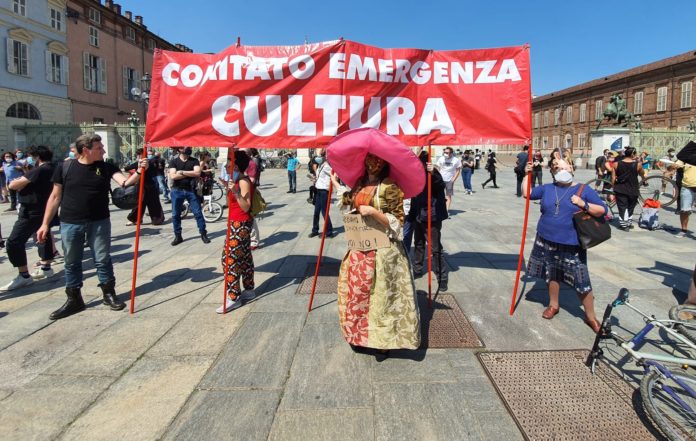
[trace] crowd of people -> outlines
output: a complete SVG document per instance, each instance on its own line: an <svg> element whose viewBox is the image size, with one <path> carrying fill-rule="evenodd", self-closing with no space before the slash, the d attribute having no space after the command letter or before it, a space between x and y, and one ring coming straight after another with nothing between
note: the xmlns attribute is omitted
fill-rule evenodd
<svg viewBox="0 0 696 441"><path fill-rule="evenodd" d="M201 207L201 196L210 194L216 178L217 164L205 150L195 158L191 147L173 147L168 161L155 151L121 169L104 160L104 147L98 134L79 136L64 161L54 162L51 150L42 146L17 151L4 153L2 196L10 205L7 211L20 209L6 245L9 261L17 270L17 277L0 287L0 291L11 291L54 276L52 264L57 255L50 228L59 226L63 251L66 303L49 317L57 320L84 310L82 260L87 248L91 254L105 305L116 311L126 307L115 293L116 282L111 259L111 228L109 196L112 185L128 187L143 181L143 216L146 208L153 225L163 225L165 218L162 202L170 204L175 247L183 242L181 215L185 202L193 213L202 243L210 243ZM314 207L310 236L334 237L334 227L328 214L330 185L336 188L341 205L382 225L390 240L388 247L365 251L349 249L341 265L338 284L339 316L345 339L358 352L372 352L383 360L391 349L417 349L420 344L419 316L413 280L424 275L429 239L438 291L448 291L448 274L442 242L442 229L451 214L456 184L461 175L465 195L473 194L472 177L483 163L489 178L481 183L483 189L491 181L497 189L496 173L502 166L493 151L468 150L457 153L449 146L438 159L430 159L427 151L420 149L413 158L431 184L430 197L426 187L409 199L391 177L389 158L368 154L361 165L365 172L354 188L347 188L328 161L326 149L318 149L306 165L310 185L308 201ZM600 329L595 313L586 250L580 246L573 222L573 215L581 210L595 217L607 216L610 211L596 188L575 183L573 158L563 149L554 149L547 160L536 150L530 159L527 146L515 157L516 194L539 202L541 213L526 275L544 280L548 288L549 303L541 317L551 320L559 311L560 283L571 285L584 305L586 324L596 332ZM231 223L222 253L227 303L217 309L218 314L233 310L255 297L253 252L259 245L258 225L252 209L264 166L256 149L236 150L230 176L227 163L220 170L219 181L227 191ZM640 186L653 159L629 146L620 152L607 151L595 162L596 177L607 180L602 192L611 187L619 212L619 228L630 231ZM676 160L673 148L662 161L664 176L680 175L680 216L682 231L686 231L696 190L696 167ZM297 173L303 166L293 153L287 154L288 193L297 193ZM35 272L30 272L25 247L33 235L37 239L39 260ZM126 214L128 226L137 222L137 208ZM543 184L543 168L550 170L550 182ZM533 179L527 193L527 177ZM428 236L428 212L432 230Z"/></svg>

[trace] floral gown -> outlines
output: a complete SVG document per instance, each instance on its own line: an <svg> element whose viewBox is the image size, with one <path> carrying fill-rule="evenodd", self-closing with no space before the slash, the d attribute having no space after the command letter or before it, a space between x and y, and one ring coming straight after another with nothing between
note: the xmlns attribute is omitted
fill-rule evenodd
<svg viewBox="0 0 696 441"><path fill-rule="evenodd" d="M338 281L338 306L341 330L347 342L353 345L379 349L417 349L420 345L420 322L415 288L410 269L409 261L402 244L402 227L404 219L403 204L403 193L393 181L386 179L375 187L366 187L355 194L352 201L348 195L344 196L344 202L355 208L360 204L372 206L382 211L389 220L390 247L367 251L348 250L341 264Z"/></svg>

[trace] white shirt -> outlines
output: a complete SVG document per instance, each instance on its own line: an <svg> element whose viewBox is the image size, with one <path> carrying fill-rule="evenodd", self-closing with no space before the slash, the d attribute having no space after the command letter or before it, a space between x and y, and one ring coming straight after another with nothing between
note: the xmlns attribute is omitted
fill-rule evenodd
<svg viewBox="0 0 696 441"><path fill-rule="evenodd" d="M455 177L456 171L462 167L461 162L458 158L452 155L448 158L442 156L438 159L436 164L441 175L444 181L447 182L451 181Z"/></svg>
<svg viewBox="0 0 696 441"><path fill-rule="evenodd" d="M324 161L318 168L316 172L317 178L315 184L316 189L321 190L328 190L331 180L331 176L332 168L325 159Z"/></svg>

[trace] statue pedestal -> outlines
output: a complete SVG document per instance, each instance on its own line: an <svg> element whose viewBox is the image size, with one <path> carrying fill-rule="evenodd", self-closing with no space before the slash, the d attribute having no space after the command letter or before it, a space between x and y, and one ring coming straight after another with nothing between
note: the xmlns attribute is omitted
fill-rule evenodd
<svg viewBox="0 0 696 441"><path fill-rule="evenodd" d="M590 163L593 163L595 158L601 155L605 149L620 151L621 150L629 145L630 135L630 129L622 127L607 127L591 131L591 141L592 153L589 159Z"/></svg>

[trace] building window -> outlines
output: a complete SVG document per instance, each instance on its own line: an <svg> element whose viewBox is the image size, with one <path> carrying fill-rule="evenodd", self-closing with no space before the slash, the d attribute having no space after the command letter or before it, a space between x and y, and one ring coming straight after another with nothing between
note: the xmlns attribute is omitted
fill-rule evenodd
<svg viewBox="0 0 696 441"><path fill-rule="evenodd" d="M25 76L28 76L29 69L28 44L20 41L14 40L7 38L7 69L9 73Z"/></svg>
<svg viewBox="0 0 696 441"><path fill-rule="evenodd" d="M572 148L572 135L568 134L566 134L565 137L565 148L570 149Z"/></svg>
<svg viewBox="0 0 696 441"><path fill-rule="evenodd" d="M543 125L544 127L548 127L549 123L549 112L548 110L544 112L543 117Z"/></svg>
<svg viewBox="0 0 696 441"><path fill-rule="evenodd" d="M549 137L545 136L543 137L542 138L542 148L544 149L548 149L548 138Z"/></svg>
<svg viewBox="0 0 696 441"><path fill-rule="evenodd" d="M558 108L557 107L554 111L554 125L557 126L559 125L560 121L560 109Z"/></svg>
<svg viewBox="0 0 696 441"><path fill-rule="evenodd" d="M568 124L572 124L573 122L573 109L572 104L571 106L567 106L566 111L566 123Z"/></svg>
<svg viewBox="0 0 696 441"><path fill-rule="evenodd" d="M657 112L661 112L666 111L667 105L667 88L668 87L664 86L663 87L659 87L657 90L657 103L656 110Z"/></svg>
<svg viewBox="0 0 696 441"><path fill-rule="evenodd" d="M13 0L13 12L22 16L26 16L26 0Z"/></svg>
<svg viewBox="0 0 696 441"><path fill-rule="evenodd" d="M533 140L533 147L535 150L540 148L539 143L539 137L534 137Z"/></svg>
<svg viewBox="0 0 696 441"><path fill-rule="evenodd" d="M595 120L601 120L603 117L603 101L598 99L595 103Z"/></svg>
<svg viewBox="0 0 696 441"><path fill-rule="evenodd" d="M681 83L681 107L682 109L686 108L690 108L692 104L692 82L690 81Z"/></svg>
<svg viewBox="0 0 696 441"><path fill-rule="evenodd" d="M539 112L536 112L534 115L534 128L538 129L539 127Z"/></svg>
<svg viewBox="0 0 696 441"><path fill-rule="evenodd" d="M9 117L27 119L40 120L41 118L37 108L31 104L26 102L19 102L12 105L7 109L6 113L6 117Z"/></svg>
<svg viewBox="0 0 696 441"><path fill-rule="evenodd" d="M147 42L147 46L149 50L154 50L156 47L156 43L154 39L148 39Z"/></svg>
<svg viewBox="0 0 696 441"><path fill-rule="evenodd" d="M126 26L125 29L125 34L126 38L130 41L135 42L136 38L136 36L135 29L129 26Z"/></svg>
<svg viewBox="0 0 696 441"><path fill-rule="evenodd" d="M97 47L99 46L99 33L98 29L90 25L89 30L89 41L90 45Z"/></svg>
<svg viewBox="0 0 696 441"><path fill-rule="evenodd" d="M582 133L580 134L578 134L578 147L581 148L585 148L586 146L586 134Z"/></svg>
<svg viewBox="0 0 696 441"><path fill-rule="evenodd" d="M90 8L89 11L89 20L95 23L100 24L101 22L101 16L100 11L94 8Z"/></svg>
<svg viewBox="0 0 696 441"><path fill-rule="evenodd" d="M46 76L48 81L54 83L66 85L68 84L68 60L66 56L47 51L46 54Z"/></svg>
<svg viewBox="0 0 696 441"><path fill-rule="evenodd" d="M62 12L53 8L50 8L50 24L53 29L60 31L62 31L63 26L62 25Z"/></svg>
<svg viewBox="0 0 696 441"><path fill-rule="evenodd" d="M558 135L554 135L553 138L553 144L552 148L560 148L560 136Z"/></svg>
<svg viewBox="0 0 696 441"><path fill-rule="evenodd" d="M580 105L580 109L579 122L585 122L586 120L586 103L581 103Z"/></svg>
<svg viewBox="0 0 696 441"><path fill-rule="evenodd" d="M634 94L634 105L633 114L635 115L639 115L643 113L643 103L644 93L643 91L639 91Z"/></svg>
<svg viewBox="0 0 696 441"><path fill-rule="evenodd" d="M127 66L123 66L123 94L125 99L134 100L134 96L132 95L131 90L135 87L140 87L140 73L137 71Z"/></svg>
<svg viewBox="0 0 696 441"><path fill-rule="evenodd" d="M101 93L107 93L106 60L85 52L83 55L83 85L85 90Z"/></svg>

